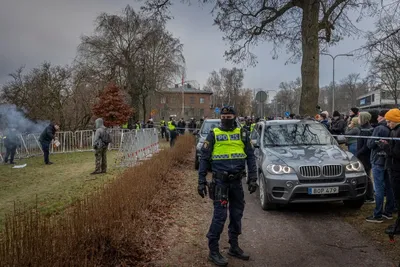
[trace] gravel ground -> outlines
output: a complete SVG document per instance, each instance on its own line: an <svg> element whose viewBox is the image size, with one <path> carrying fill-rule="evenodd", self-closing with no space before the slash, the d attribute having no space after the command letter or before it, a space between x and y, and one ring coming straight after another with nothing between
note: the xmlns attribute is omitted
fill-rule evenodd
<svg viewBox="0 0 400 267"><path fill-rule="evenodd" d="M249 262L238 260L228 256L230 266L267 266L271 267L288 266L320 267L341 266L361 267L371 266L378 267L397 266L391 261L370 241L360 235L356 229L331 210L338 209L329 205L301 205L278 211L268 212L262 210L259 204L258 194L249 195L246 191L246 204L243 222L243 233L240 237L240 244L243 249L250 253L251 257ZM165 236L163 246L165 250L159 261L152 263L158 266L214 266L206 260L208 252L206 234L211 220L212 208L210 199L201 199L197 194L197 173L186 169L185 174L186 179L182 181L182 201L174 208L173 212L175 219ZM227 255L228 245L226 224L225 231L221 238L220 245L223 255Z"/></svg>

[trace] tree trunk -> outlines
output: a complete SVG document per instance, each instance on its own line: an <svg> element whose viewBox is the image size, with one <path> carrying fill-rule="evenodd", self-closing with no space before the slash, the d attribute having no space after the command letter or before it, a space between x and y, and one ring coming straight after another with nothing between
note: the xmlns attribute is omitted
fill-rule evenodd
<svg viewBox="0 0 400 267"><path fill-rule="evenodd" d="M146 115L147 115L146 106L146 96L142 96L142 103L143 115L143 119L145 123L147 122Z"/></svg>
<svg viewBox="0 0 400 267"><path fill-rule="evenodd" d="M302 35L302 63L301 67L302 87L299 112L302 115L308 115L313 116L316 112L316 105L318 104L319 88L319 42L318 38L319 28L319 1L309 0L304 0L302 10L303 8L303 13L301 29Z"/></svg>

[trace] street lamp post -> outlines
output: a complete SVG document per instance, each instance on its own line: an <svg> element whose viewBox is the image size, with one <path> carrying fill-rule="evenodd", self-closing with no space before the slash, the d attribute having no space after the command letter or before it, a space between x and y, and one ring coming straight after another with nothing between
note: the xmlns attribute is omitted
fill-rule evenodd
<svg viewBox="0 0 400 267"><path fill-rule="evenodd" d="M275 118L277 115L277 102L275 99ZM277 96L277 91L275 90L266 90L266 92L275 92ZM268 95L269 97L269 94Z"/></svg>
<svg viewBox="0 0 400 267"><path fill-rule="evenodd" d="M338 54L334 56L330 55L332 54L325 53L321 53L322 55L326 55L331 57L333 61L333 82L332 99L332 115L335 110L335 59L338 57L343 56L350 57L354 55L352 54Z"/></svg>

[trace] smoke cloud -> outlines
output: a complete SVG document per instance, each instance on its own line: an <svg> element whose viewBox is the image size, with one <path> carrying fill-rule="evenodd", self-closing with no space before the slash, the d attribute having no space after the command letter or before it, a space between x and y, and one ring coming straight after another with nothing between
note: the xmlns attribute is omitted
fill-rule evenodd
<svg viewBox="0 0 400 267"><path fill-rule="evenodd" d="M8 127L15 127L20 134L35 133L41 133L50 122L51 121L33 121L27 118L26 118L25 114L23 110L19 109L14 105L2 104L0 107L0 131L4 130Z"/></svg>

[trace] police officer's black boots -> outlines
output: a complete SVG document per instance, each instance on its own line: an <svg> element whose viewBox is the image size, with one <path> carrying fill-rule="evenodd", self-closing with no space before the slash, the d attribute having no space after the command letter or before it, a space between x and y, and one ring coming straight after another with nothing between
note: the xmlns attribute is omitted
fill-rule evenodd
<svg viewBox="0 0 400 267"><path fill-rule="evenodd" d="M224 257L221 255L219 251L210 251L208 258L208 259L216 265L219 266L227 266L228 264L228 260Z"/></svg>
<svg viewBox="0 0 400 267"><path fill-rule="evenodd" d="M238 245L231 245L231 246L228 252L229 255L243 260L249 260L250 256L243 251Z"/></svg>

